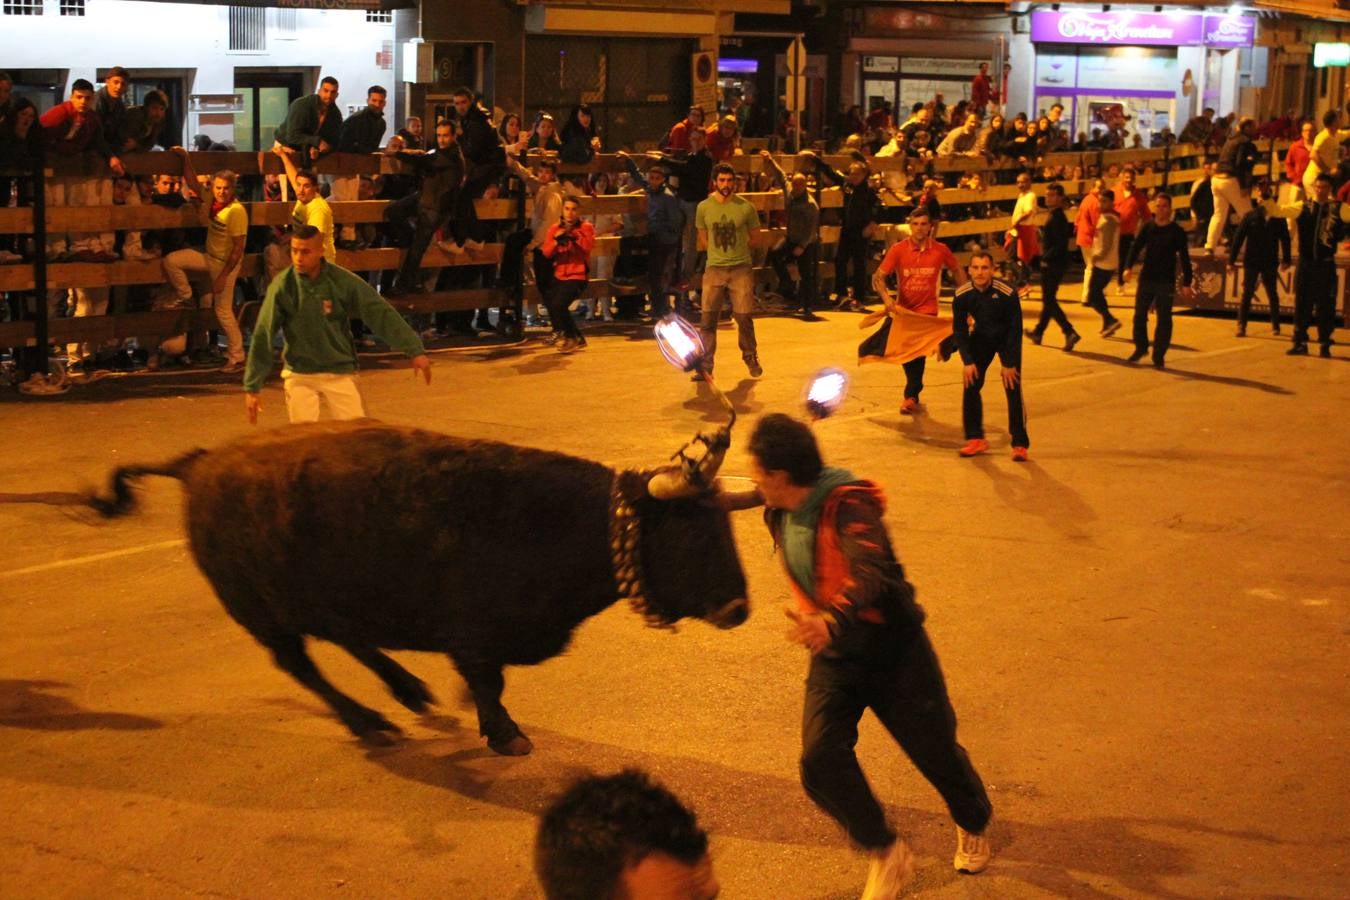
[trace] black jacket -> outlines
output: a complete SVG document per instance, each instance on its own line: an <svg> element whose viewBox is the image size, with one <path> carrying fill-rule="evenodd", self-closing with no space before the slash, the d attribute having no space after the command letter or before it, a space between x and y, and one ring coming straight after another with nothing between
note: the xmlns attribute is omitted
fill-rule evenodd
<svg viewBox="0 0 1350 900"><path fill-rule="evenodd" d="M386 127L386 123L382 112L373 111L368 105L344 121L341 126L339 149L343 152L369 154L377 151L381 148Z"/></svg>
<svg viewBox="0 0 1350 900"><path fill-rule="evenodd" d="M846 176L818 158L818 170L822 177L831 181L840 187L844 197L842 226L845 233L855 236L859 236L867 225L877 221L879 205L879 198L866 179L860 185L853 185Z"/></svg>
<svg viewBox="0 0 1350 900"><path fill-rule="evenodd" d="M1183 284L1190 284L1193 276L1186 233L1174 220L1163 227L1152 221L1144 224L1131 243L1127 259L1122 261L1122 269L1130 269L1142 254L1144 261L1139 277L1139 283L1160 286L1176 285L1179 266L1181 271Z"/></svg>
<svg viewBox="0 0 1350 900"><path fill-rule="evenodd" d="M1011 287L998 279L993 279L988 287L981 289L970 281L956 289L952 305L953 325L953 336L963 363L969 365L976 362L976 345L985 350L995 349L1002 365L1007 368L1020 368L1023 331L1021 307L1017 294Z"/></svg>
<svg viewBox="0 0 1350 900"><path fill-rule="evenodd" d="M1286 220L1280 217L1270 217L1262 206L1258 205L1244 217L1238 227L1229 251L1229 260L1237 260L1245 243L1246 249L1244 263L1248 268L1269 269L1278 265L1281 260L1287 265L1291 260L1291 237Z"/></svg>
<svg viewBox="0 0 1350 900"><path fill-rule="evenodd" d="M1221 149L1215 172L1219 174L1224 174L1236 177L1243 188L1250 188L1252 183L1252 173L1259 157L1259 153L1252 139L1243 134L1239 133L1228 139Z"/></svg>
<svg viewBox="0 0 1350 900"><path fill-rule="evenodd" d="M705 199L709 196L713 168L715 164L710 154L705 149L696 154L687 155L682 158L674 156L663 156L663 160L673 175L679 179L677 195L681 201L697 203Z"/></svg>
<svg viewBox="0 0 1350 900"><path fill-rule="evenodd" d="M500 136L490 120L487 110L480 104L473 104L458 124L459 137L457 143L468 166L472 169L494 166L506 166L506 153Z"/></svg>
<svg viewBox="0 0 1350 900"><path fill-rule="evenodd" d="M424 154L401 152L396 154L397 158L414 166L422 177L419 199L419 207L423 212L438 216L449 213L459 188L463 183L465 175L465 160L457 142L444 150L438 148Z"/></svg>
<svg viewBox="0 0 1350 900"><path fill-rule="evenodd" d="M1063 210L1058 208L1049 212L1046 222L1042 229L1041 252L1042 265L1047 268L1062 267L1068 263L1068 243L1074 232Z"/></svg>

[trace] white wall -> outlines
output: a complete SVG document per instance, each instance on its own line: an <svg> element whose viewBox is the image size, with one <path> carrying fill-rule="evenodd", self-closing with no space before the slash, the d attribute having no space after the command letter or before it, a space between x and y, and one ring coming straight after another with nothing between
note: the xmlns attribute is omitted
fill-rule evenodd
<svg viewBox="0 0 1350 900"><path fill-rule="evenodd" d="M278 10L267 10L267 52L229 51L228 7L119 0L87 0L85 17L60 16L58 0L45 0L43 16L0 16L0 69L69 69L69 80L83 77L97 84L97 69L121 64L135 75L137 70L181 70L189 94L228 94L234 90L234 67L306 70L305 91L312 91L317 81L312 73L335 76L341 84L339 102L345 118L349 106L364 107L367 86L378 84L390 91L386 117L392 133L395 93L402 88L395 71L377 66L377 55L394 36L393 23L366 23L364 11L296 10L294 38L281 35L276 25ZM187 134L204 133L221 142L234 139L230 125L198 126L196 113L185 116Z"/></svg>

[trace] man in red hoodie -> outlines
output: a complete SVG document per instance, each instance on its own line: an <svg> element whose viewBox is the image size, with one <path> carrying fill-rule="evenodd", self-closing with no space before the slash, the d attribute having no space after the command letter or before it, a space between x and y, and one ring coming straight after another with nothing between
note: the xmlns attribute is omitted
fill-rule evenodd
<svg viewBox="0 0 1350 900"><path fill-rule="evenodd" d="M120 160L105 141L100 117L95 110L93 85L85 79L76 79L72 85L70 99L52 108L42 115L39 121L44 133L49 160L58 173L47 180L47 206L93 206L99 204L103 175L90 176L71 171L80 169L79 164L90 158L101 158L115 175L123 176L124 170ZM63 258L68 251L77 262L108 262L116 259L112 246L104 246L97 234L49 234L47 244L48 259Z"/></svg>
<svg viewBox="0 0 1350 900"><path fill-rule="evenodd" d="M1092 271L1092 247L1096 232L1096 226L1100 215L1099 194L1103 186L1102 178L1093 178L1089 192L1082 199L1078 208L1074 225L1075 229L1075 240L1083 257L1084 265L1084 275L1081 301L1085 304L1088 302L1089 276Z"/></svg>
<svg viewBox="0 0 1350 900"><path fill-rule="evenodd" d="M1153 216L1146 191L1135 188L1136 173L1132 166L1126 166L1122 171L1115 192L1114 208L1120 220L1120 233L1119 256L1122 261L1128 257L1130 247L1143 225L1152 220ZM1125 282L1125 271L1123 265L1117 274L1117 284L1123 292Z"/></svg>
<svg viewBox="0 0 1350 900"><path fill-rule="evenodd" d="M542 254L551 261L553 269L553 281L545 300L560 353L570 353L585 347L586 343L568 309L588 285L590 255L595 243L595 233L592 223L580 219L580 199L574 195L568 195L563 199L561 220L549 228L540 249Z"/></svg>
<svg viewBox="0 0 1350 900"><path fill-rule="evenodd" d="M726 508L748 508L759 501L767 506L765 519L784 564L796 605L786 611L793 624L787 638L811 651L804 711L800 776L808 796L845 829L850 839L869 854L871 866L863 898L893 900L913 873L916 862L905 841L897 835L869 786L855 756L858 721L870 708L922 774L941 795L958 827L954 869L971 874L985 869L992 853L986 831L993 810L984 786L956 735L956 722L937 657L923 625L925 617L883 525L885 500L879 487L844 470L825 466L810 427L784 414L768 414L758 422L748 444L755 491L723 497Z"/></svg>

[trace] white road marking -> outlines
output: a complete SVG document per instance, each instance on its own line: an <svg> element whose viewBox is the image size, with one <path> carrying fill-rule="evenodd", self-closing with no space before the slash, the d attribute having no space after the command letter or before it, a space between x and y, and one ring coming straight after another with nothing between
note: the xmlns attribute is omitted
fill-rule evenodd
<svg viewBox="0 0 1350 900"><path fill-rule="evenodd" d="M187 540L181 538L168 541L159 542L128 548L64 560L7 571L0 571L0 579L34 574L84 564L122 557L144 552L184 546Z"/></svg>

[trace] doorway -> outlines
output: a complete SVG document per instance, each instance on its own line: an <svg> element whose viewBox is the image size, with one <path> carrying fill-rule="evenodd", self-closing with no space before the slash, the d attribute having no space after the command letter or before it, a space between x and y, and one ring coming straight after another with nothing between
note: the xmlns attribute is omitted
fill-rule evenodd
<svg viewBox="0 0 1350 900"><path fill-rule="evenodd" d="M242 96L243 108L234 117L234 144L236 150L253 152L272 148L276 127L284 123L291 103L300 96L303 90L303 77L301 73L252 73L236 72L235 93Z"/></svg>

